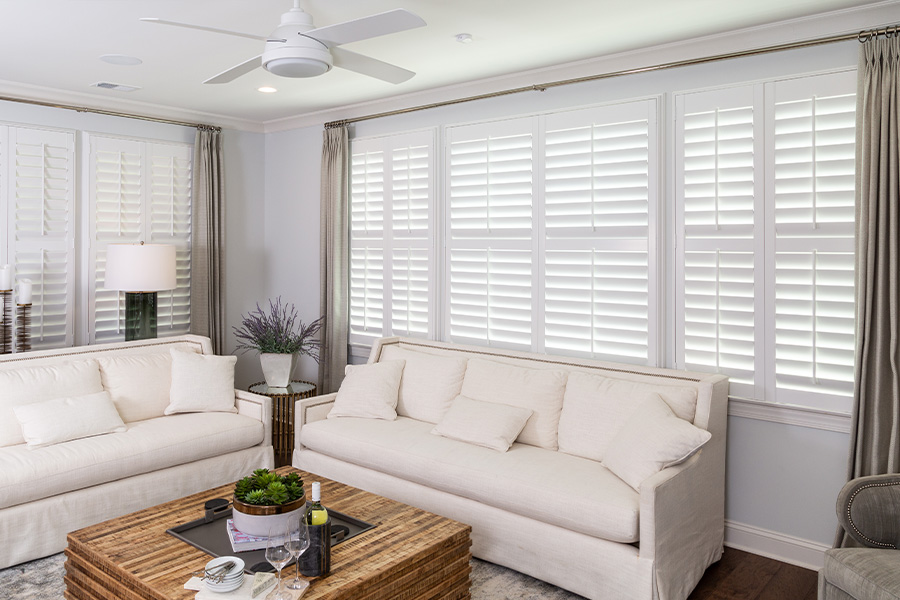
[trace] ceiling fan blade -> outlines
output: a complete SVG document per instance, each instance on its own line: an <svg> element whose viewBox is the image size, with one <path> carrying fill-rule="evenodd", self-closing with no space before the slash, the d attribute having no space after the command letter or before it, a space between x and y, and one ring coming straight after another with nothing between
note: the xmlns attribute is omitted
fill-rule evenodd
<svg viewBox="0 0 900 600"><path fill-rule="evenodd" d="M408 30L426 25L425 21L415 14L404 9L396 9L390 11L308 31L303 34L320 41L330 48L334 46Z"/></svg>
<svg viewBox="0 0 900 600"><path fill-rule="evenodd" d="M398 84L406 81L413 77L415 73L392 64L385 62L341 48L330 48L334 66L349 70L394 84Z"/></svg>
<svg viewBox="0 0 900 600"><path fill-rule="evenodd" d="M223 72L203 82L205 84L218 84L231 82L235 79L252 71L253 70L262 66L262 55L258 55Z"/></svg>
<svg viewBox="0 0 900 600"><path fill-rule="evenodd" d="M147 22L155 23L186 28L241 37L256 40L266 41L268 37L221 29L197 25L165 20L157 18L150 17L146 18L140 18L139 20Z"/></svg>

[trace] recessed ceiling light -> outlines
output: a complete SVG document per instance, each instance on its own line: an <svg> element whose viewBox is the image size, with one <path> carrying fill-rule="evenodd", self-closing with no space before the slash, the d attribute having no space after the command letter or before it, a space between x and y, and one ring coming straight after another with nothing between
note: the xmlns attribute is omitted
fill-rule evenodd
<svg viewBox="0 0 900 600"><path fill-rule="evenodd" d="M472 42L473 38L471 34L465 33L460 33L455 36L456 41L460 43L467 44Z"/></svg>
<svg viewBox="0 0 900 600"><path fill-rule="evenodd" d="M264 93L273 93L277 92L277 89L273 87L269 86L264 86L259 88L258 87L258 91Z"/></svg>
<svg viewBox="0 0 900 600"><path fill-rule="evenodd" d="M142 64L142 60L136 57L119 54L107 54L100 56L100 60L110 64L129 66L133 66Z"/></svg>

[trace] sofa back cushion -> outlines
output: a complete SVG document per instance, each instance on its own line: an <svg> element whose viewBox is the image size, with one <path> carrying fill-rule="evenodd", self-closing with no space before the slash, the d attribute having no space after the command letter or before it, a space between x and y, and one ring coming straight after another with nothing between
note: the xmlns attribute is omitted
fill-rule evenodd
<svg viewBox="0 0 900 600"><path fill-rule="evenodd" d="M557 433L568 372L561 370L530 368L472 357L468 362L461 392L466 397L486 402L493 402L531 409L533 413L516 441L553 450L558 448Z"/></svg>
<svg viewBox="0 0 900 600"><path fill-rule="evenodd" d="M0 447L15 445L25 443L22 430L12 407L58 398L82 396L103 391L99 366L96 360L82 360L56 365L14 369L0 371Z"/></svg>
<svg viewBox="0 0 900 600"><path fill-rule="evenodd" d="M400 383L396 412L399 415L435 424L441 420L461 390L466 369L467 359L425 353L389 345L383 349L380 360L405 360L405 365Z"/></svg>
<svg viewBox="0 0 900 600"><path fill-rule="evenodd" d="M613 378L576 371L569 373L559 424L559 451L599 461L603 459L609 445L641 403L650 398L661 398L671 409L676 416L689 422L693 421L697 398L697 389L690 386L667 386Z"/></svg>
<svg viewBox="0 0 900 600"><path fill-rule="evenodd" d="M163 353L105 356L98 358L103 386L109 393L123 421L129 423L163 416L165 410L168 405L172 378L172 359L169 353Z"/></svg>

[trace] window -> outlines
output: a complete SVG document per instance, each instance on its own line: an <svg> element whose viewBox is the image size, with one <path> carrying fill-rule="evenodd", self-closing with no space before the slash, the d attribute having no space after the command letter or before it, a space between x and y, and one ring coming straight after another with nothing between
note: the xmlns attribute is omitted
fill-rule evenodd
<svg viewBox="0 0 900 600"><path fill-rule="evenodd" d="M676 171L679 243L676 342L680 365L701 370L715 370L730 375L732 396L848 412L852 392L854 349L854 193L855 73L836 73L677 96Z"/></svg>

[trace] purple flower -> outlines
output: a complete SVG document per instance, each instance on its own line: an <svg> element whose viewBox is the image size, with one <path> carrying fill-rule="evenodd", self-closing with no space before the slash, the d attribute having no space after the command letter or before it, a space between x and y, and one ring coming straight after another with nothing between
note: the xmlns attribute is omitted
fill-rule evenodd
<svg viewBox="0 0 900 600"><path fill-rule="evenodd" d="M273 302L270 298L268 312L263 311L257 303L256 310L242 316L241 326L232 328L238 343L236 350L255 350L261 353L297 354L310 356L318 362L321 343L316 337L324 321L324 316L308 324L298 319L297 311L294 305L282 305L280 296Z"/></svg>

